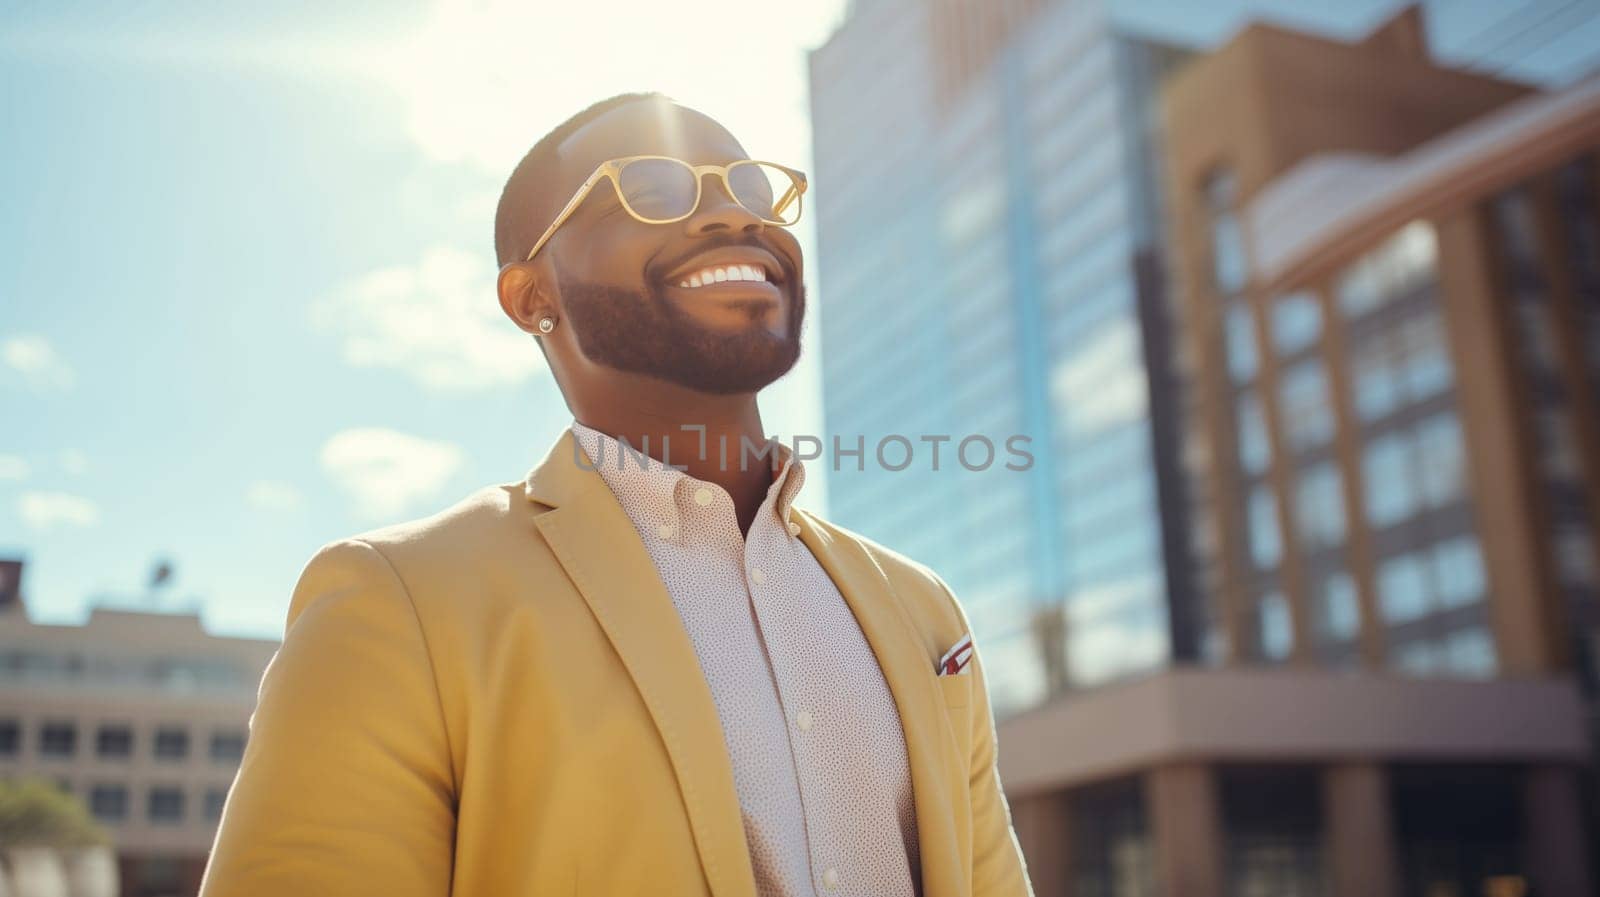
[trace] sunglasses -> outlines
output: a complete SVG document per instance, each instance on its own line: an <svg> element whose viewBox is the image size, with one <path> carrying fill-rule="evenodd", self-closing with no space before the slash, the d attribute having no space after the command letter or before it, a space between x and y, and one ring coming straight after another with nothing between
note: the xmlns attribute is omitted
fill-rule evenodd
<svg viewBox="0 0 1600 897"><path fill-rule="evenodd" d="M602 180L610 181L623 208L635 219L646 224L669 224L687 219L697 210L703 196L702 181L707 174L717 175L727 195L766 224L788 227L800 220L801 198L808 186L806 176L798 170L766 161L741 160L725 165L695 165L669 156L642 155L607 160L590 175L529 252L526 259L530 261Z"/></svg>

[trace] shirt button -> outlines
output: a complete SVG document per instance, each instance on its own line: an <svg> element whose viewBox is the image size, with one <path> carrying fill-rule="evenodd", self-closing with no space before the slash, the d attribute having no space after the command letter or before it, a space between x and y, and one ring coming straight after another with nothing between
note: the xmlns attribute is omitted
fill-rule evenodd
<svg viewBox="0 0 1600 897"><path fill-rule="evenodd" d="M806 711L800 711L796 716L796 725L803 731L808 731L812 728L813 722L812 715Z"/></svg>
<svg viewBox="0 0 1600 897"><path fill-rule="evenodd" d="M799 535L800 531L800 524L790 521L787 526L788 530L791 535Z"/></svg>
<svg viewBox="0 0 1600 897"><path fill-rule="evenodd" d="M713 501L713 495L710 489L706 488L700 488L694 494L694 500L696 504L702 507L708 506Z"/></svg>
<svg viewBox="0 0 1600 897"><path fill-rule="evenodd" d="M823 873L823 886L829 890L833 890L837 888L839 881L839 872L834 868L830 867Z"/></svg>
<svg viewBox="0 0 1600 897"><path fill-rule="evenodd" d="M754 582L759 585L764 584L768 578L765 573L760 567L754 567L751 572L751 576Z"/></svg>
<svg viewBox="0 0 1600 897"><path fill-rule="evenodd" d="M675 532L675 527L669 524L661 524L658 530L660 538L665 539L671 539Z"/></svg>

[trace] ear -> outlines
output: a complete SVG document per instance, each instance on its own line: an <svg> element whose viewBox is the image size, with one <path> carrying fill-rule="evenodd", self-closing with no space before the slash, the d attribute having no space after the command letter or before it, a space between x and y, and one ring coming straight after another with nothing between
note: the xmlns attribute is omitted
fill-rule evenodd
<svg viewBox="0 0 1600 897"><path fill-rule="evenodd" d="M525 332L538 335L538 321L547 316L559 317L557 302L553 301L553 290L548 289L549 277L545 270L533 262L511 262L502 267L498 275L497 288L499 302L504 312Z"/></svg>

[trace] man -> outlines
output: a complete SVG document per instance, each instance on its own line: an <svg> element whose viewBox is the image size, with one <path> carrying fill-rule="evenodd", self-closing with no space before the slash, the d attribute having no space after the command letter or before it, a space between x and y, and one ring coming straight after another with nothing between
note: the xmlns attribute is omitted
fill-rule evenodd
<svg viewBox="0 0 1600 897"><path fill-rule="evenodd" d="M310 895L616 895L1012 897L1031 893L995 768L994 729L981 665L963 645L968 623L946 586L929 570L793 506L806 472L791 452L766 442L755 394L796 362L804 301L800 248L789 231L806 185L798 171L749 161L737 141L713 120L654 94L616 96L579 113L536 144L508 180L497 215L498 293L505 314L539 341L576 422L526 480L483 490L441 514L326 546L304 570L291 602L284 644L265 674L245 758L228 802L201 893L207 897Z"/></svg>

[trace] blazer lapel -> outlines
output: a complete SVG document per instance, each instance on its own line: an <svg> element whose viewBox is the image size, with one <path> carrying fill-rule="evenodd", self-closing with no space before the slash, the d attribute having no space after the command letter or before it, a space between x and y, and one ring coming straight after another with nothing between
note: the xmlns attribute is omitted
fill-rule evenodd
<svg viewBox="0 0 1600 897"><path fill-rule="evenodd" d="M672 600L629 519L568 430L529 477L526 488L528 498L554 508L537 516L534 522L604 630L643 697L673 764L707 880L715 897L755 897L754 877L720 718L697 657Z"/></svg>
<svg viewBox="0 0 1600 897"><path fill-rule="evenodd" d="M792 518L801 523L800 538L813 553L847 601L879 663L899 711L908 754L916 810L923 897L956 897L967 893L966 878L953 818L955 807L948 770L947 745L952 743L950 723L932 673L933 661L924 656L914 622L876 561L864 549L836 538L798 508Z"/></svg>

